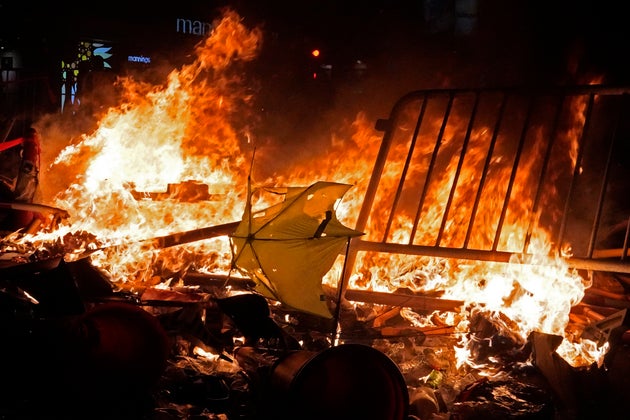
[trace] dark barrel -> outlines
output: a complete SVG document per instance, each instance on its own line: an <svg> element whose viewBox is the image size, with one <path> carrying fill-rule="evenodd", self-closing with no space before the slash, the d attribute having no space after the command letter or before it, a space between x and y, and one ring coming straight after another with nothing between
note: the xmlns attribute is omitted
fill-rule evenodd
<svg viewBox="0 0 630 420"><path fill-rule="evenodd" d="M358 344L342 344L317 353L301 350L290 352L276 362L270 373L270 383L279 417L298 419L352 419L391 420L406 419L408 415L409 396L405 381L396 364L385 354L369 346Z"/></svg>

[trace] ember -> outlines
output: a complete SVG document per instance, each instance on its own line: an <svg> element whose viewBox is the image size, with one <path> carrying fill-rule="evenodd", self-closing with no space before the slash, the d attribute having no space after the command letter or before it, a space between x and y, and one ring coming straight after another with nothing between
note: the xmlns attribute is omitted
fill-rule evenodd
<svg viewBox="0 0 630 420"><path fill-rule="evenodd" d="M624 99L630 90L594 85L532 92L518 89L447 89L409 92L395 104L388 119L377 121L378 136L362 112L345 130L346 138L301 159L281 159L278 151L253 135L244 115L252 115L251 97L239 72L255 59L264 40L261 28L247 28L238 14L227 9L194 51L194 60L169 73L163 84L154 85L129 77L119 80L121 103L103 112L94 130L74 139L51 139L63 143L42 181L43 203L20 204L44 216L38 225L9 232L0 240L0 331L6 338L0 357L12 362L7 382L15 386L0 399L4 419L59 414L80 418L331 418L552 418L614 413L626 396L613 386L626 371L606 371L625 349L628 300L628 215L606 196L609 179L625 179L611 162L617 146L630 131ZM612 233L603 232L604 212L624 215ZM4 203L0 208L25 210L16 203ZM41 121L44 138L51 122Z"/></svg>

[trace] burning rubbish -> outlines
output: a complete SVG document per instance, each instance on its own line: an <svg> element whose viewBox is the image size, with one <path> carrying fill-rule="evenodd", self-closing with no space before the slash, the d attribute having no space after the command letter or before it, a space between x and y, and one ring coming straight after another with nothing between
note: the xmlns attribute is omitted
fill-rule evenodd
<svg viewBox="0 0 630 420"><path fill-rule="evenodd" d="M200 418L372 418L537 418L594 413L602 400L611 414L622 396L605 370L611 347L620 342L626 320L627 240L599 249L603 211L619 212L606 198L609 179L625 179L610 162L618 143L614 133L627 133L623 117L610 123L607 111L625 112L625 91L589 86L557 91L483 90L443 90L412 92L395 104L389 119L376 122L383 139L368 129L364 114L356 116L348 139L334 141L295 162L255 135L247 111L253 92L243 87L243 68L255 59L262 42L262 30L247 28L236 14L228 10L196 48L194 60L169 74L161 86L123 77L118 83L123 103L104 112L94 130L61 146L40 180L43 204L6 202L1 208L33 211L54 216L32 230L14 229L0 240L1 327L9 345L2 348L2 359L14 361L8 383L17 385L2 398L4 418L61 413L71 417ZM591 393L581 375L597 378L598 393ZM242 170L256 149L256 172ZM601 138L611 139L603 156L601 150ZM621 261L598 257L596 253L620 256ZM42 121L44 137L51 121Z"/></svg>
<svg viewBox="0 0 630 420"><path fill-rule="evenodd" d="M25 273L3 278L2 333L11 345L2 348L2 359L13 361L3 380L13 385L11 391L2 396L2 413L5 418L64 416L68 418L140 418L158 413L184 419L198 410L205 411L209 418L220 415L233 418L292 418L297 415L306 418L318 418L325 412L329 418L347 418L350 413L378 413L383 418L405 419L408 399L405 381L397 367L385 354L369 346L346 344L309 352L275 322L264 297L248 293L213 300L208 292L145 292L143 301L102 289L100 294L93 293L103 279L90 275L86 268L62 262L57 268L30 274ZM371 393L370 403L364 403L365 393Z"/></svg>
<svg viewBox="0 0 630 420"><path fill-rule="evenodd" d="M506 380L490 381L483 379L472 384L464 390L458 399L453 405L453 418L475 418L479 416L498 419L511 418L553 418L554 414L552 401L549 394L540 388L527 384Z"/></svg>

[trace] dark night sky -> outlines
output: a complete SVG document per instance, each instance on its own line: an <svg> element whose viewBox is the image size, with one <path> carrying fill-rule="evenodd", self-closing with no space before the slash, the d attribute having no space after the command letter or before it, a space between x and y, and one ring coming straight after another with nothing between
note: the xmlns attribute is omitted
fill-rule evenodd
<svg viewBox="0 0 630 420"><path fill-rule="evenodd" d="M399 96L413 89L441 87L468 87L525 84L567 84L584 83L596 76L605 75L605 82L624 84L630 81L630 69L628 63L630 31L621 2L589 0L478 0L477 28L472 35L455 35L452 23L440 26L428 17L427 6L453 7L454 0L378 1L373 2L321 0L314 2L279 0L237 0L203 1L181 0L169 5L160 5L148 0L129 1L113 0L97 4L76 0L33 6L27 3L0 0L0 40L17 43L37 51L30 63L33 68L57 68L58 55L75 48L79 36L108 37L123 43L134 42L138 45L147 45L173 56L174 33L162 29L174 17L196 17L209 21L218 16L221 8L227 6L235 9L249 26L261 26L265 33L265 44L255 71L265 80L277 80L266 88L271 92L310 96L315 89L323 102L342 102L349 92L362 91L366 98L379 97L379 103L391 104ZM306 88L299 77L308 77L314 64L308 54L312 47L322 48L323 56L319 59L334 64L336 82L331 86ZM358 58L368 65L359 88L348 74L351 66ZM274 98L291 109L293 97Z"/></svg>
<svg viewBox="0 0 630 420"><path fill-rule="evenodd" d="M280 0L242 0L200 1L184 0L160 6L149 0L127 1L115 0L99 3L71 0L59 3L45 3L36 7L24 2L0 0L0 37L5 40L19 36L22 42L29 42L36 46L71 38L77 34L97 31L99 27L121 28L123 39L135 30L160 45L160 31L147 31L151 24L158 24L173 16L198 16L210 20L222 6L229 6L237 10L249 25L262 25L269 34L274 34L281 50L287 51L286 45L322 45L331 60L340 61L361 58L379 67L412 65L424 61L428 72L455 74L464 67L476 71L469 83L493 83L504 77L561 80L573 75L567 73L609 72L611 79L625 81L627 70L625 63L630 48L627 43L630 34L621 2L588 0L478 0L478 26L474 36L460 37L452 36L452 30L431 31L426 9L432 4L451 8L454 1L423 0L407 1L402 0L369 2L353 0L342 1L322 0L311 2Z"/></svg>
<svg viewBox="0 0 630 420"><path fill-rule="evenodd" d="M530 77L535 81L545 79L554 82L592 72L609 72L611 79L619 80L625 78L630 35L623 7L614 1L580 0L478 0L478 27L474 36L453 36L453 30L432 31L426 10L430 4L447 5L454 2L432 0L418 1L380 1L372 2L323 0L316 2L273 1L232 1L247 16L253 16L286 37L311 39L315 42L321 42L339 57L353 55L380 63L439 60L444 62L447 56L452 69L445 65L442 70L454 73L466 66L475 66L488 75L478 75L471 83L490 83L508 72L520 73L512 76L521 80Z"/></svg>

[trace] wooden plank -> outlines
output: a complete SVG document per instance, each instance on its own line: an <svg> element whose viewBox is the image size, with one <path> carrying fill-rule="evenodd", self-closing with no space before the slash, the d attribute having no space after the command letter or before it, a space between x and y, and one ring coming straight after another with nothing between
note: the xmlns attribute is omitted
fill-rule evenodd
<svg viewBox="0 0 630 420"><path fill-rule="evenodd" d="M457 312L464 303L464 301L443 299L421 295L415 295L395 293L388 293L354 289L346 289L344 295L347 300L352 301L393 306L407 307L420 310L431 311L450 311Z"/></svg>
<svg viewBox="0 0 630 420"><path fill-rule="evenodd" d="M158 249L162 249L197 241L214 238L222 236L228 236L234 232L240 221L233 222L196 229L188 231L175 233L164 236L135 241L132 243L144 243L153 248ZM79 255L74 256L70 259L73 261L91 256L93 253L107 249L109 250L124 249L130 244L127 243L112 245L86 251Z"/></svg>

